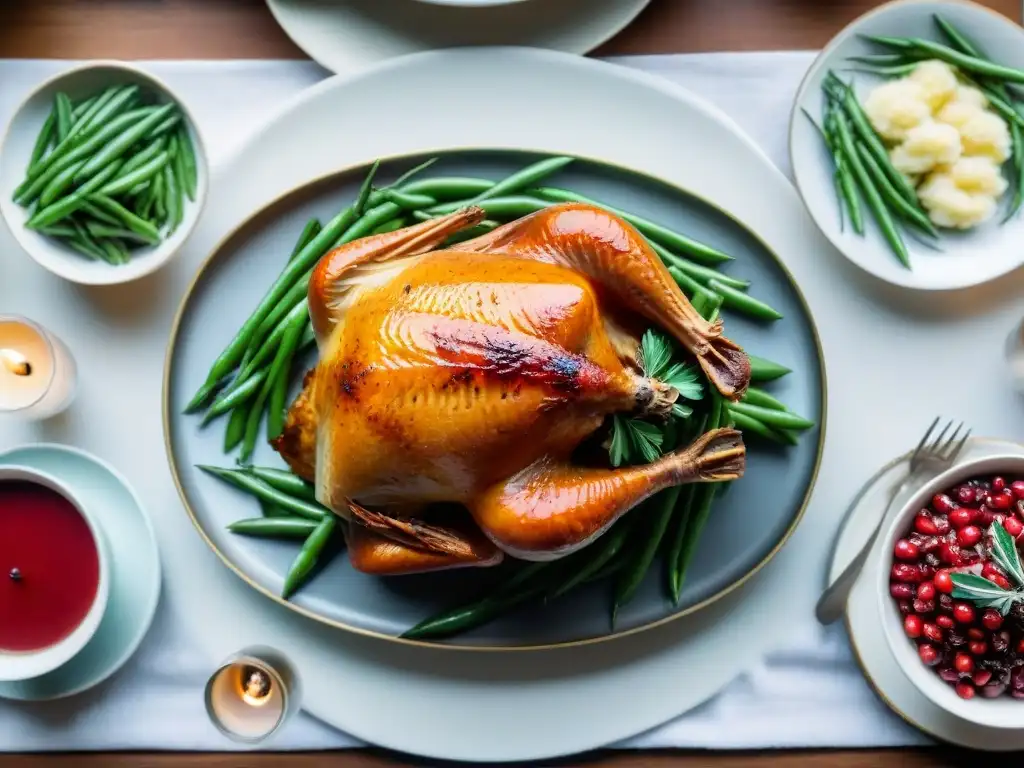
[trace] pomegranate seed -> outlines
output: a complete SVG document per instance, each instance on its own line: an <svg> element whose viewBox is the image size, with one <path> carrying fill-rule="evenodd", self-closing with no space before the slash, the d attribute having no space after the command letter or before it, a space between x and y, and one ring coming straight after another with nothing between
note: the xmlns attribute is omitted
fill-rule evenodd
<svg viewBox="0 0 1024 768"><path fill-rule="evenodd" d="M913 583L917 583L921 581L921 573L917 566L905 563L897 563L892 566L891 575L892 579L900 582Z"/></svg>
<svg viewBox="0 0 1024 768"><path fill-rule="evenodd" d="M990 578L994 575L1005 575L1001 568L993 562L989 561L983 565L981 573L982 577L986 578Z"/></svg>
<svg viewBox="0 0 1024 768"><path fill-rule="evenodd" d="M1007 686L1002 683L991 683L981 688L981 695L986 698L996 698L1004 694Z"/></svg>
<svg viewBox="0 0 1024 768"><path fill-rule="evenodd" d="M1018 480L1010 483L1010 489L1013 495L1018 499L1024 499L1024 481Z"/></svg>
<svg viewBox="0 0 1024 768"><path fill-rule="evenodd" d="M910 600L899 600L897 604L898 606L899 613L904 616L908 615L913 613L912 604Z"/></svg>
<svg viewBox="0 0 1024 768"><path fill-rule="evenodd" d="M917 545L905 539L898 539L894 547L894 553L896 558L906 561L917 561L920 553Z"/></svg>
<svg viewBox="0 0 1024 768"><path fill-rule="evenodd" d="M926 643L922 643L918 648L919 657L926 666L932 666L939 662L939 652L933 645Z"/></svg>
<svg viewBox="0 0 1024 768"><path fill-rule="evenodd" d="M981 640L977 640L969 643L968 648L971 654L975 656L982 657L987 653L988 647L987 643ZM984 684L983 682L978 684Z"/></svg>
<svg viewBox="0 0 1024 768"><path fill-rule="evenodd" d="M990 681L993 675L990 670L981 669L974 672L972 676L972 681L977 687L986 686Z"/></svg>
<svg viewBox="0 0 1024 768"><path fill-rule="evenodd" d="M935 618L935 623L939 626L944 629L952 629L955 625L954 619L948 615L940 615Z"/></svg>
<svg viewBox="0 0 1024 768"><path fill-rule="evenodd" d="M929 614L935 611L935 602L933 601L923 600L919 598L913 601L912 605L915 612L919 614Z"/></svg>
<svg viewBox="0 0 1024 768"><path fill-rule="evenodd" d="M974 488L970 486L964 485L957 489L956 493L958 501L962 504L973 504L976 499L976 492Z"/></svg>
<svg viewBox="0 0 1024 768"><path fill-rule="evenodd" d="M925 600L934 600L937 593L933 582L923 582L917 587L916 594L917 598Z"/></svg>
<svg viewBox="0 0 1024 768"><path fill-rule="evenodd" d="M970 509L964 508L958 508L949 513L948 520L952 527L958 529L968 525L973 521L974 515Z"/></svg>
<svg viewBox="0 0 1024 768"><path fill-rule="evenodd" d="M993 491L1000 492L1004 491L1006 487L1006 482L1004 478L998 476L994 477L991 483L991 487Z"/></svg>
<svg viewBox="0 0 1024 768"><path fill-rule="evenodd" d="M947 534L951 529L948 519L944 517L932 518L932 521L936 534L941 536Z"/></svg>
<svg viewBox="0 0 1024 768"><path fill-rule="evenodd" d="M1006 531L1015 539L1019 537L1024 530L1024 524L1017 517L1010 517L1004 520L1003 525Z"/></svg>
<svg viewBox="0 0 1024 768"><path fill-rule="evenodd" d="M935 495L932 500L932 505L933 509L941 514L947 514L955 509L954 502L945 494L940 493Z"/></svg>
<svg viewBox="0 0 1024 768"><path fill-rule="evenodd" d="M1002 588L1008 590L1010 589L1010 584L1007 578L999 574L995 574L989 579Z"/></svg>
<svg viewBox="0 0 1024 768"><path fill-rule="evenodd" d="M939 551L939 556L942 561L948 565L953 566L957 566L961 565L963 560L962 553L958 545L947 542L943 542Z"/></svg>
<svg viewBox="0 0 1024 768"><path fill-rule="evenodd" d="M968 653L959 653L955 655L954 666L959 673L963 674L971 674L974 670L974 660Z"/></svg>
<svg viewBox="0 0 1024 768"><path fill-rule="evenodd" d="M1024 637L1017 641L1016 649L1017 653L1024 653Z"/></svg>
<svg viewBox="0 0 1024 768"><path fill-rule="evenodd" d="M1018 667L1013 668L1011 671L1010 684L1011 688L1015 690L1024 690L1024 667Z"/></svg>
<svg viewBox="0 0 1024 768"><path fill-rule="evenodd" d="M1018 500L1015 505L1016 514L1024 519L1024 500Z"/></svg>
<svg viewBox="0 0 1024 768"><path fill-rule="evenodd" d="M980 528L974 525L969 525L960 529L957 533L957 542L962 547L971 547L978 543L982 537L982 532Z"/></svg>
<svg viewBox="0 0 1024 768"><path fill-rule="evenodd" d="M906 600L914 597L914 588L912 585L903 583L894 583L896 582L890 584L890 593L892 597L898 600Z"/></svg>
<svg viewBox="0 0 1024 768"><path fill-rule="evenodd" d="M922 510L915 518L915 530L921 534L930 535L938 535L938 530L935 523L926 510Z"/></svg>
<svg viewBox="0 0 1024 768"><path fill-rule="evenodd" d="M972 699L975 695L976 691L973 685L968 682L960 682L956 684L955 688L957 695L966 700Z"/></svg>
<svg viewBox="0 0 1024 768"><path fill-rule="evenodd" d="M904 630L908 637L915 639L922 635L923 622L919 616L913 615L907 615L904 620Z"/></svg>
<svg viewBox="0 0 1024 768"><path fill-rule="evenodd" d="M1003 618L999 611L992 608L988 608L982 613L981 622L985 628L994 631L999 629L1003 622Z"/></svg>
<svg viewBox="0 0 1024 768"><path fill-rule="evenodd" d="M935 575L933 582L936 589L943 593L950 593L953 589L953 585L950 572L944 569L938 571Z"/></svg>
<svg viewBox="0 0 1024 768"><path fill-rule="evenodd" d="M959 623L964 624L970 624L974 622L975 618L975 613L974 609L969 603L963 602L959 602L954 605L953 614L954 619Z"/></svg>
<svg viewBox="0 0 1024 768"><path fill-rule="evenodd" d="M970 639L975 640L983 640L987 637L985 633L981 628L973 627L968 630L967 634Z"/></svg>
<svg viewBox="0 0 1024 768"><path fill-rule="evenodd" d="M1004 653L1008 650L1010 641L1010 636L1009 632L1005 630L1001 630L992 634L990 642L993 652L1000 654Z"/></svg>
<svg viewBox="0 0 1024 768"><path fill-rule="evenodd" d="M974 522L978 524L981 527L986 529L991 525L995 518L995 516L991 509L986 506L982 506L976 513Z"/></svg>
<svg viewBox="0 0 1024 768"><path fill-rule="evenodd" d="M937 643L941 643L943 638L943 632L936 624L930 623L924 623L922 629L922 635L930 641Z"/></svg>
<svg viewBox="0 0 1024 768"><path fill-rule="evenodd" d="M954 683L958 681L960 676L958 671L952 667L944 667L938 670L940 678L947 682Z"/></svg>
<svg viewBox="0 0 1024 768"><path fill-rule="evenodd" d="M1004 511L1010 509L1014 500L1013 493L1005 492L991 494L987 502L988 506L989 506L996 510Z"/></svg>

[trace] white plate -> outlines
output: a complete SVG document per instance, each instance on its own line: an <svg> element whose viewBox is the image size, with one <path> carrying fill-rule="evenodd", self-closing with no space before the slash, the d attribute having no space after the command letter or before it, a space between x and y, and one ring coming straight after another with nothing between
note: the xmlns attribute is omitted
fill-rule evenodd
<svg viewBox="0 0 1024 768"><path fill-rule="evenodd" d="M304 705L311 714L357 737L385 747L430 757L474 761L540 760L596 748L652 728L704 702L768 650L789 640L791 629L763 607L787 598L806 581L806 558L786 547L758 576L733 595L686 619L603 644L547 651L487 654L407 647L332 630L266 600L230 572L204 544L183 511L158 517L172 612L194 622L211 663L252 642L273 643L294 659L305 686ZM661 79L589 59L544 50L469 48L418 54L387 62L361 75L324 81L298 96L214 170L210 200L193 238L191 260L210 253L238 224L288 190L330 172L378 157L450 147L520 148L596 157L675 183L736 217L786 261L798 282L813 281L826 242L818 235L793 189L760 149L728 118L693 95ZM533 110L479 110L479 93L529 93ZM627 142L620 123L608 119L608 104L627 104L645 119L631 123ZM806 518L815 518L813 498Z"/></svg>
<svg viewBox="0 0 1024 768"><path fill-rule="evenodd" d="M386 59L414 52L466 46L527 46L580 54L589 52L625 28L651 0L544 0L496 5L490 1L425 3L394 0L266 0L278 23L298 46L322 66L338 74L348 74ZM476 91L477 108L496 93L492 88ZM461 86L452 82L444 91L434 90L437 103L446 103L450 89ZM407 112L406 121L414 124L419 116ZM486 6L468 8L455 5Z"/></svg>
<svg viewBox="0 0 1024 768"><path fill-rule="evenodd" d="M818 132L802 112L804 108L820 123L823 98L820 84L828 71L849 67L848 56L882 52L882 48L858 38L862 34L919 37L944 42L931 16L939 13L979 45L994 60L1008 66L1024 69L1024 34L1018 25L989 9L970 3L955 1L905 0L884 5L856 20L837 35L812 64L798 92L790 124L790 154L796 184L814 220L828 238L850 261L878 278L897 285L924 290L941 290L962 288L990 281L1018 267L1024 260L1024 250L1018 246L1024 238L1024 212L1004 225L999 225L1013 192L1011 184L992 220L966 233L942 231L939 241L942 252L936 252L909 236L904 237L910 255L911 271L902 267L889 249L868 210L864 208L865 236L857 236L848 225L841 232L838 205L832 181L832 162ZM871 74L853 73L852 79L862 101L867 89L880 80ZM840 73L849 82L851 73Z"/></svg>
<svg viewBox="0 0 1024 768"><path fill-rule="evenodd" d="M1024 731L987 728L955 716L933 704L907 678L888 645L882 628L876 591L878 581L872 577L882 561L883 537L879 537L853 590L847 607L846 622L854 654L868 681L885 704L909 724L936 738L969 748L999 751L1024 750ZM881 469L870 489L865 492L850 515L837 539L829 570L831 580L837 576L867 539L886 499L892 483L897 481L904 470L906 455L891 462ZM1024 455L1024 445L1007 441L974 438L970 441L961 456L961 460L971 460L993 455ZM926 476L901 493L891 508L888 521L898 514L901 508L931 477Z"/></svg>

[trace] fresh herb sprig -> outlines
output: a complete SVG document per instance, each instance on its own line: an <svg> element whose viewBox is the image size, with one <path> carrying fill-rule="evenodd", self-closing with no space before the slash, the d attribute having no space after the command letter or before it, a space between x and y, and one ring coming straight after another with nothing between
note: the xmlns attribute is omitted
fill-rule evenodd
<svg viewBox="0 0 1024 768"><path fill-rule="evenodd" d="M969 600L981 608L994 608L1006 617L1014 604L1024 600L1024 570L1013 538L999 522L994 522L988 531L992 539L991 556L1017 586L1013 589L1006 589L983 577L969 573L955 573L950 576L954 586L952 598Z"/></svg>

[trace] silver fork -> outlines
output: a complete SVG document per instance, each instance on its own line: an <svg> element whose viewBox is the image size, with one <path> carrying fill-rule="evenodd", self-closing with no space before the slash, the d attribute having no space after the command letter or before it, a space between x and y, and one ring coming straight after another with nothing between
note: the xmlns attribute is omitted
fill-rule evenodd
<svg viewBox="0 0 1024 768"><path fill-rule="evenodd" d="M824 625L833 624L843 613L851 590L859 575L895 499L922 471L927 470L936 474L950 467L961 452L971 434L970 428L960 437L964 424L960 423L947 439L946 435L953 426L952 420L948 422L933 440L928 442L940 421L938 416L932 423L910 456L907 473L890 491L888 500L871 535L861 549L832 584L827 587L817 602L815 613L817 620ZM874 476L858 491L846 513L848 515L874 481Z"/></svg>

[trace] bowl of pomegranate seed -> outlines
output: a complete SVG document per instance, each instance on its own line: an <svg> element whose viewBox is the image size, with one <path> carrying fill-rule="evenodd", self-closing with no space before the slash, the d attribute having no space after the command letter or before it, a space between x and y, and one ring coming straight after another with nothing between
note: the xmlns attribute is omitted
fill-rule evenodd
<svg viewBox="0 0 1024 768"><path fill-rule="evenodd" d="M881 618L887 640L906 677L934 704L959 717L987 727L1024 728L1024 569L1020 550L1024 547L1024 456L1003 455L962 462L923 486L895 517L883 542L886 553L879 576Z"/></svg>

